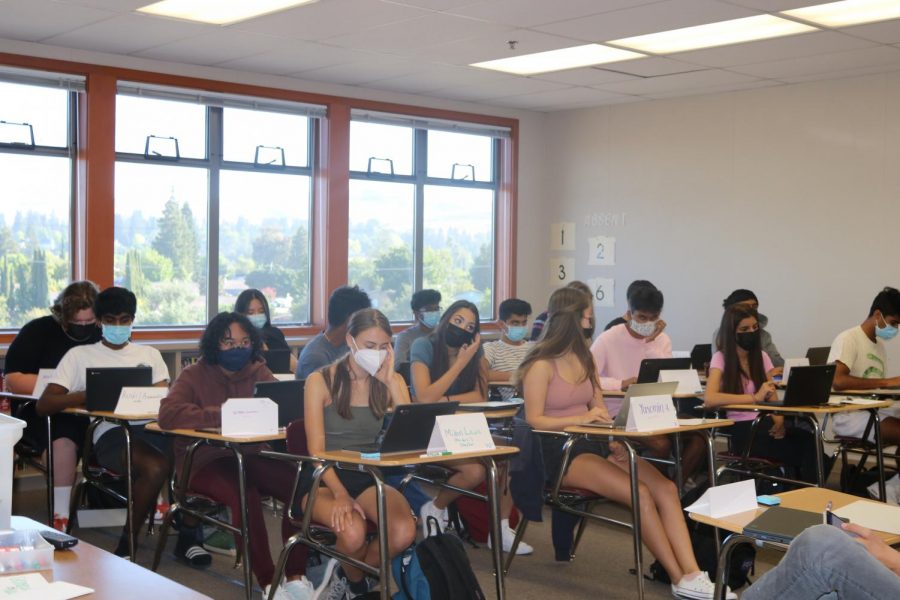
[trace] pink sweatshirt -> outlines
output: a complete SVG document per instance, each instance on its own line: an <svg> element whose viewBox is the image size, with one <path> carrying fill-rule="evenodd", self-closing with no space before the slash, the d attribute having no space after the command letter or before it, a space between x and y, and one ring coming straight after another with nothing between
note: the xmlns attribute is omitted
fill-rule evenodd
<svg viewBox="0 0 900 600"><path fill-rule="evenodd" d="M604 390L621 390L623 380L637 377L642 360L650 358L672 358L672 347L670 339L664 332L651 342L636 338L629 333L627 324L620 324L604 332L594 341L591 348L601 385ZM622 402L621 398L604 398L611 416L618 413Z"/></svg>

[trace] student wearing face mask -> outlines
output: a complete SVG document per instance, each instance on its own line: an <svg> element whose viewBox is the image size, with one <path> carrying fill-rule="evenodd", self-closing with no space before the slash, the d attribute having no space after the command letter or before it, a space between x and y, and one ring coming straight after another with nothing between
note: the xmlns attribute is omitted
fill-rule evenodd
<svg viewBox="0 0 900 600"><path fill-rule="evenodd" d="M235 301L234 312L244 315L260 332L264 351L273 350L291 350L284 335L278 328L272 325L270 307L264 294L258 289L250 288L242 292ZM296 372L297 359L292 352L290 359L290 366L291 372Z"/></svg>
<svg viewBox="0 0 900 600"><path fill-rule="evenodd" d="M632 297L637 290L644 287L656 289L656 286L647 280L635 280L630 284L626 290L626 302L630 307L630 302ZM624 324L628 324L628 315L626 311L626 314L612 320L605 326L604 331L608 330L618 325ZM658 330L661 333L664 326Z"/></svg>
<svg viewBox="0 0 900 600"><path fill-rule="evenodd" d="M501 323L502 333L501 339L483 344L484 352L483 360L488 373L488 379L492 382L510 382L513 374L518 368L533 345L533 342L527 340L528 332L528 319L532 310L530 304L523 300L512 298L503 301L499 307L499 318ZM501 395L505 400L511 398L515 393L515 389L511 386L505 386L500 388Z"/></svg>
<svg viewBox="0 0 900 600"><path fill-rule="evenodd" d="M68 408L83 407L85 403L86 369L91 368L149 366L152 370L152 383L158 387L167 387L169 374L160 352L153 347L131 343L131 334L136 312L136 296L128 290L120 287L110 287L99 293L94 304L94 313L101 326L102 340L94 344L78 346L69 350L61 360L37 404L37 412L41 415L54 415ZM129 533L135 538L134 545L137 549L137 536L148 516L152 515L159 491L168 478L171 471L169 456L169 439L165 436L144 430L145 422L133 422L131 426L132 442L132 477L133 531L128 532L126 525L114 553L122 557L129 554ZM124 433L121 427L102 422L94 431L93 438L94 456L99 465L114 472L125 473L127 460Z"/></svg>
<svg viewBox="0 0 900 600"><path fill-rule="evenodd" d="M548 311L545 310L537 316L534 320L530 338L531 341L536 341L540 338L544 324L548 317ZM588 285L581 281L576 280L569 283L566 287L575 289L593 297L593 292ZM592 339L595 329L595 318L593 314L593 308L591 308L590 326L585 328L585 332L589 340Z"/></svg>
<svg viewBox="0 0 900 600"><path fill-rule="evenodd" d="M325 331L317 335L304 346L300 354L295 375L296 379L303 380L316 370L332 363L349 352L349 348L345 340L347 324L351 315L358 310L371 307L371 301L367 293L355 285L351 286L342 286L334 290L329 298L327 316L328 325Z"/></svg>
<svg viewBox="0 0 900 600"><path fill-rule="evenodd" d="M775 368L767 354L762 350L758 315L754 310L735 304L726 309L723 315L716 346L718 350L711 359L704 404L710 408L730 404L759 404L778 399L773 379ZM810 483L817 481L814 434L802 429L787 426L783 416L771 414L763 418L752 441L751 456L775 459L799 473L799 478ZM728 410L727 418L736 422L730 429L732 452L742 454L751 442L751 425L756 416L756 412Z"/></svg>
<svg viewBox="0 0 900 600"><path fill-rule="evenodd" d="M23 326L10 345L5 360L5 391L32 396L40 369L54 369L66 353L74 347L98 342L101 338L93 308L99 290L92 281L77 281L67 286L54 302L50 315L35 319ZM54 527L64 531L68 521L71 489L76 477L76 465L89 421L86 417L61 413L54 418L52 430L54 485ZM37 415L35 404L29 403L14 415L28 423L23 435L34 449L46 450L47 442L46 419Z"/></svg>
<svg viewBox="0 0 900 600"><path fill-rule="evenodd" d="M183 370L161 403L158 419L161 429L220 427L221 423L221 407L227 399L252 397L255 383L276 380L261 358L262 341L259 331L246 317L236 313L220 313L211 320L203 334L199 345L200 359ZM267 596L275 572L263 512L262 497L275 497L287 506L291 501L295 469L286 463L258 456L258 451L267 447L263 444L246 450L244 455L250 555L253 572ZM194 453L190 486L192 491L209 497L228 506L235 526L240 527L241 512L236 463L233 455L228 449L204 446ZM291 554L286 567L287 580L276 592L275 598L281 600L313 598L315 591L304 575L307 553L305 547L297 545ZM178 437L174 443L175 467L180 472L191 439ZM284 514L282 519L281 530L283 541L296 532ZM181 555L180 542L176 547L176 555Z"/></svg>
<svg viewBox="0 0 900 600"><path fill-rule="evenodd" d="M837 336L831 346L828 362L836 365L833 385L835 390L862 390L900 386L900 377L887 377L888 371L885 343L896 337L900 323L900 290L886 286L874 299L867 318L860 325L844 331ZM893 407L879 410L882 443L885 447L900 444L900 402ZM834 430L837 435L860 438L864 435L869 414L852 412L836 414L834 420ZM886 493L888 501L894 504L900 503L900 478L896 476L888 482ZM877 484L869 490L877 496ZM869 441L874 441L874 432L870 432Z"/></svg>
<svg viewBox="0 0 900 600"><path fill-rule="evenodd" d="M386 411L398 405L410 403L408 387L400 374L395 372L390 323L380 311L371 308L358 311L349 319L346 340L351 352L338 361L310 375L305 386L304 420L309 450L312 455L356 445L372 444L380 433ZM344 553L373 566L379 565L378 540L367 541L366 521L377 522L374 480L367 473L333 468L325 473L313 507L313 521L331 525L337 538L336 547ZM385 497L388 516L388 545L392 558L415 541L416 526L409 504L395 488L385 486ZM369 592L370 583L360 570L331 559L326 567L325 588L319 597L341 599L354 597ZM313 482L311 469L305 469L301 478L299 493L304 508Z"/></svg>
<svg viewBox="0 0 900 600"><path fill-rule="evenodd" d="M757 297L752 290L745 289L736 289L723 302L723 308L726 309L731 306L738 305L746 309L757 311L759 321L761 350L769 356L775 369L775 375L781 375L783 370L784 360L773 341L771 335L766 328L769 322L768 317L758 312L759 308L759 302ZM718 336L718 328L713 335L712 347L716 348Z"/></svg>
<svg viewBox="0 0 900 600"><path fill-rule="evenodd" d="M430 289L423 289L414 293L411 299L410 305L412 309L414 318L414 324L397 335L396 346L394 353L394 369L398 368L400 364L410 363L410 350L412 345L417 339L429 335L437 325L441 315L441 294L438 290Z"/></svg>

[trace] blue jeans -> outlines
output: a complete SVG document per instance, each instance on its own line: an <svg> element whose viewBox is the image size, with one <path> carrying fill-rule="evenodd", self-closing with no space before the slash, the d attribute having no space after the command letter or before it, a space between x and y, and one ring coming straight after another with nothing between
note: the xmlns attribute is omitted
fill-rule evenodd
<svg viewBox="0 0 900 600"><path fill-rule="evenodd" d="M742 600L768 600L780 598L795 600L816 600L825 598L885 600L889 598L900 598L900 577L882 564L848 534L830 525L819 525L806 530L792 542L784 559L774 568L750 586L742 595Z"/></svg>

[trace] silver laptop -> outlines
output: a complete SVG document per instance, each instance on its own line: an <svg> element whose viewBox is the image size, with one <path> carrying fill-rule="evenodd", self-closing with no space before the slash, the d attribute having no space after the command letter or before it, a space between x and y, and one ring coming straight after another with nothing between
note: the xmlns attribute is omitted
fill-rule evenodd
<svg viewBox="0 0 900 600"><path fill-rule="evenodd" d="M660 382L656 383L633 384L628 387L619 412L616 416L612 423L600 423L596 422L587 424L585 426L612 429L625 429L627 423L630 406L630 400L634 397L668 395L673 395L677 388L679 382Z"/></svg>

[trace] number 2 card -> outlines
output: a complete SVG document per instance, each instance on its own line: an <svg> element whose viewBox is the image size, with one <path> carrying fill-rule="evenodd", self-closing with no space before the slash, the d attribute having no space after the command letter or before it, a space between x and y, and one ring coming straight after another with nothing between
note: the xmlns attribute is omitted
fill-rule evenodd
<svg viewBox="0 0 900 600"><path fill-rule="evenodd" d="M615 243L616 241L614 237L600 236L595 236L588 239L589 251L587 264L590 266L615 266Z"/></svg>

